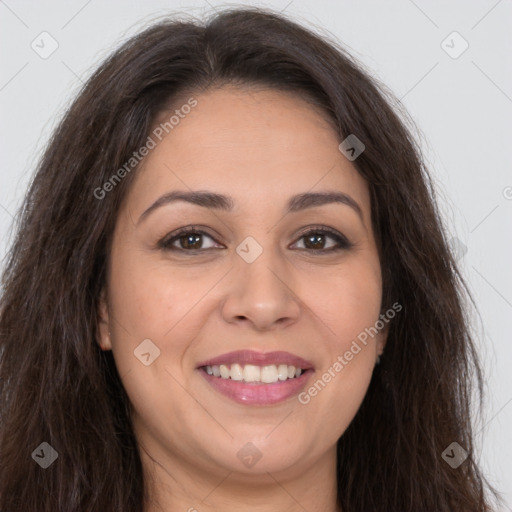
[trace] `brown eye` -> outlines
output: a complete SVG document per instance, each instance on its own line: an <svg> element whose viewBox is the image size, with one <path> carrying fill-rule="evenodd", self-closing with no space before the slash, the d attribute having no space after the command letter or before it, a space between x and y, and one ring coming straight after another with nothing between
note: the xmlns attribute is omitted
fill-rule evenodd
<svg viewBox="0 0 512 512"><path fill-rule="evenodd" d="M309 249L325 249L324 245L326 244L326 239L331 237L329 237L321 233L314 233L306 236L303 236L304 242L305 247Z"/></svg>
<svg viewBox="0 0 512 512"><path fill-rule="evenodd" d="M345 237L342 234L326 228L319 228L317 229L312 229L301 235L300 240L304 240L304 247L299 247L299 249L308 250L315 252L328 252L346 249L349 249L353 244ZM329 239L334 240L334 244L331 243L330 247L325 247L325 245Z"/></svg>
<svg viewBox="0 0 512 512"><path fill-rule="evenodd" d="M180 248L187 249L200 249L202 244L201 241L202 241L201 237L204 235L197 233L191 233L193 234L182 235L176 240L180 243Z"/></svg>
<svg viewBox="0 0 512 512"><path fill-rule="evenodd" d="M217 248L222 248L209 234L200 229L189 226L164 238L158 243L158 247L165 251L188 252L203 252ZM336 251L350 249L353 245L346 237L337 231L323 227L308 230L300 236L299 241L302 241L303 246L297 248L319 255ZM209 246L204 246L206 238L211 241Z"/></svg>
<svg viewBox="0 0 512 512"><path fill-rule="evenodd" d="M214 239L204 231L189 227L188 228L184 228L178 232L173 234L170 236L165 238L158 243L159 247L164 250L189 252L207 250L214 248L214 245L204 247L205 238L209 239L215 243Z"/></svg>

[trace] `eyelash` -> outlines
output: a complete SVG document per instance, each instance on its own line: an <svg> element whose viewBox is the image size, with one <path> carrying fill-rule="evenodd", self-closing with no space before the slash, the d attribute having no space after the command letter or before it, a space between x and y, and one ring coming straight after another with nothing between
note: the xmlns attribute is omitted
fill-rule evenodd
<svg viewBox="0 0 512 512"><path fill-rule="evenodd" d="M212 236L198 227L192 226L186 226L160 240L157 245L160 250L196 254L214 249L215 248L203 249L186 249L172 246L173 243L185 235L193 234L206 236L218 243ZM313 234L329 235L339 246L327 249L310 249L304 248L299 250L323 254L341 251L350 249L355 245L344 236L331 228L323 227L311 227L301 234L297 240L298 241Z"/></svg>

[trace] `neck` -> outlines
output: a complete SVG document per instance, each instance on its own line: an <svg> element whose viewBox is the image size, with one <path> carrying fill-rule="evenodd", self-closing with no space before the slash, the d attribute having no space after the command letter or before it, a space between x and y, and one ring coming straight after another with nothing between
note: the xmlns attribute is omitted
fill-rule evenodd
<svg viewBox="0 0 512 512"><path fill-rule="evenodd" d="M225 512L238 512L242 509L246 512L273 512L277 510L284 512L342 512L337 503L336 458L336 446L305 470L293 468L277 472L256 472L249 474L243 474L219 468L218 472L206 472L204 468L192 466L185 461L176 457L166 456L165 460L156 458L141 446L142 461L150 498L143 512L165 512L171 510L179 510L185 512L211 512L221 510Z"/></svg>

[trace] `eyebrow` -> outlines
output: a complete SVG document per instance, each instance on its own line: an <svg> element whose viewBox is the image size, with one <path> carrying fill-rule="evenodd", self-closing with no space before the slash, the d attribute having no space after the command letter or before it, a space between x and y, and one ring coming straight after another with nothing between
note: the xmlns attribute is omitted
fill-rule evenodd
<svg viewBox="0 0 512 512"><path fill-rule="evenodd" d="M150 215L150 213L163 206L172 203L180 201L191 203L206 208L230 212L234 208L235 202L231 197L216 193L207 191L172 191L161 196L144 211L137 222L138 224ZM291 197L287 204L287 211L291 213L298 212L306 209L334 203L338 203L348 206L354 210L363 221L362 210L358 203L349 195L345 193L336 191L321 191L319 192L311 192L299 194Z"/></svg>

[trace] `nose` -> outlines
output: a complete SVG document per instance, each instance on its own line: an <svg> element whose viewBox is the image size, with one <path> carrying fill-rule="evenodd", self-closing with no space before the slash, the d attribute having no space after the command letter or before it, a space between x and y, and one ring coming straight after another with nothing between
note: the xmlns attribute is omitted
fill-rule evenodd
<svg viewBox="0 0 512 512"><path fill-rule="evenodd" d="M275 251L266 250L251 264L235 254L234 268L231 275L225 298L222 305L222 315L225 321L229 323L247 324L253 329L259 331L271 330L293 324L298 320L301 310L301 302L296 293L292 274Z"/></svg>

